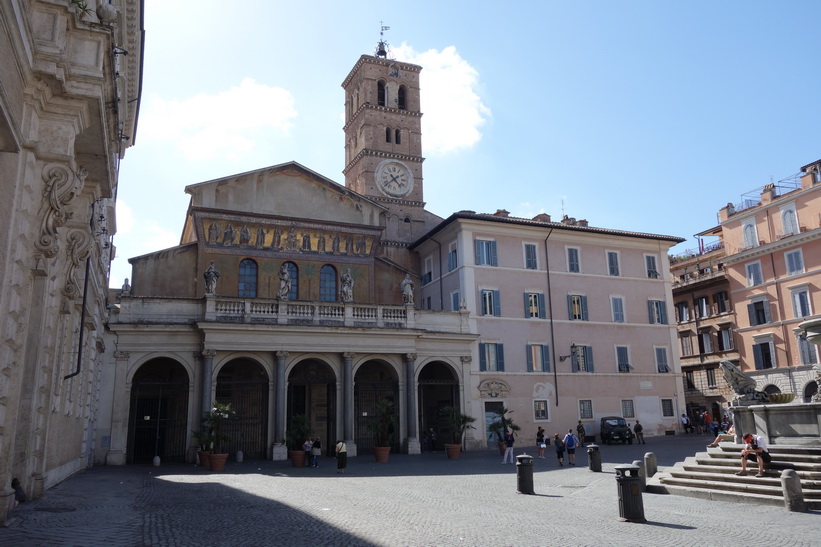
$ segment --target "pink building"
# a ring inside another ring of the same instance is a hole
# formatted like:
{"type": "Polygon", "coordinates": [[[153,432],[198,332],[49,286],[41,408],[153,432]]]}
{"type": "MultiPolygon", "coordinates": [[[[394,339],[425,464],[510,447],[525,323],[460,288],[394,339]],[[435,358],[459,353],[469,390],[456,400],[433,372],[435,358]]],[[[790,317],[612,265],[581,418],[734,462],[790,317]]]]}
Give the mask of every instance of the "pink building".
{"type": "MultiPolygon", "coordinates": [[[[560,223],[543,214],[532,219],[512,218],[502,209],[491,215],[462,210],[446,219],[413,246],[420,256],[422,279],[420,308],[455,311],[466,307],[480,336],[473,353],[469,379],[465,379],[465,400],[471,402],[471,415],[484,417],[487,425],[499,407],[511,409],[513,421],[522,427],[520,443],[533,441],[538,425],[550,434],[566,432],[581,420],[588,436],[598,435],[601,416],[622,415],[631,423],[640,420],[647,435],[660,435],[676,430],[677,420],[684,406],[672,305],[672,295],[667,251],[682,238],[591,227],[587,222],[565,217],[560,223]]],[[[480,425],[473,433],[476,445],[495,441],[480,425]]]]}

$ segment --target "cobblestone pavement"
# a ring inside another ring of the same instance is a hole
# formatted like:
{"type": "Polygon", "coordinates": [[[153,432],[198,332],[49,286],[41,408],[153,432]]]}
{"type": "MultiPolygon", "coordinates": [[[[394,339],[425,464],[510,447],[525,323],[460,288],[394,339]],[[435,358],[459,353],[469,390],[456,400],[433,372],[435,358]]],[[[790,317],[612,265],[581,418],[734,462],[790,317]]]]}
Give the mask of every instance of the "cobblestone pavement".
{"type": "MultiPolygon", "coordinates": [[[[687,435],[649,439],[645,446],[601,446],[602,473],[588,470],[586,450],[579,451],[577,466],[559,467],[549,447],[545,459],[533,459],[534,495],[517,494],[516,466],[500,464],[498,450],[469,451],[459,460],[447,460],[443,452],[413,456],[393,454],[388,464],[375,464],[369,455],[349,459],[348,473],[337,476],[333,458],[323,458],[319,468],[293,468],[289,462],[253,461],[229,464],[223,474],[188,465],[94,467],[49,490],[43,499],[22,504],[11,514],[6,528],[0,528],[0,546],[136,546],[140,545],[199,546],[236,545],[313,546],[450,546],[639,545],[643,546],[740,544],[753,529],[756,545],[819,546],[820,512],[791,513],[780,507],[740,504],[644,493],[643,500],[646,523],[621,522],[613,464],[630,463],[649,451],[656,453],[661,469],[704,449],[708,436],[687,435]]],[[[536,449],[527,447],[516,451],[536,456],[536,449]]]]}

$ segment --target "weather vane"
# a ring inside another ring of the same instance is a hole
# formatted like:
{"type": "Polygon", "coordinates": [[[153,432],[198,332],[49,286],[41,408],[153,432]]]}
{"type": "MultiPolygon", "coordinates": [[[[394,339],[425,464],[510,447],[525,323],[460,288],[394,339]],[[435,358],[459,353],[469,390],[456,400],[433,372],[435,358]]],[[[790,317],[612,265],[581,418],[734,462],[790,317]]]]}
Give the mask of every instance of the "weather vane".
{"type": "Polygon", "coordinates": [[[384,25],[383,21],[380,21],[380,39],[377,45],[375,55],[378,57],[386,58],[387,56],[388,43],[384,39],[384,32],[391,29],[389,26],[384,25]]]}

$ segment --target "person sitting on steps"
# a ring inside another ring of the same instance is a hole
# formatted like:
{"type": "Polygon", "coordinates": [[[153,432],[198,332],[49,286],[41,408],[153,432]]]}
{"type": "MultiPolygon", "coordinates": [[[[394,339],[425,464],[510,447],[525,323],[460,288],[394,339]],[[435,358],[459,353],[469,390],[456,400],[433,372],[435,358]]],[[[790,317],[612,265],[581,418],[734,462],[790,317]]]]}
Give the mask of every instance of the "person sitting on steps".
{"type": "Polygon", "coordinates": [[[771,457],[767,448],[766,442],[762,436],[748,433],[742,438],[746,444],[745,449],[741,451],[741,463],[742,467],[741,471],[735,474],[741,476],[747,475],[746,467],[748,460],[753,461],[757,461],[758,467],[758,473],[755,477],[764,477],[764,465],[770,463],[771,457]]]}

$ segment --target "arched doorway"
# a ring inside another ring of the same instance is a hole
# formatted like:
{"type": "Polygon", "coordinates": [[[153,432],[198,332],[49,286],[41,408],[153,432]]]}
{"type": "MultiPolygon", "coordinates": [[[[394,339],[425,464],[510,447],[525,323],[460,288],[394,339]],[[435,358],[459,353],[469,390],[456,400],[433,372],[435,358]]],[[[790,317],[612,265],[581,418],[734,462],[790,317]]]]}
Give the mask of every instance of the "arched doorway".
{"type": "Polygon", "coordinates": [[[813,401],[813,397],[818,393],[818,383],[815,381],[810,381],[804,388],[804,399],[803,399],[805,403],[809,403],[813,401]]]}
{"type": "Polygon", "coordinates": [[[442,442],[451,440],[451,431],[445,420],[440,417],[440,409],[446,406],[453,406],[460,407],[458,379],[450,366],[443,362],[436,361],[426,364],[421,370],[417,381],[418,391],[420,436],[432,429],[436,432],[436,444],[431,449],[442,449],[442,442]]]}
{"type": "MultiPolygon", "coordinates": [[[[399,395],[398,378],[395,370],[386,363],[372,359],[360,366],[355,374],[354,383],[354,403],[355,429],[354,433],[358,453],[372,453],[376,442],[375,434],[370,427],[376,415],[376,406],[383,399],[391,399],[398,414],[399,408],[399,395]]],[[[399,423],[395,423],[391,437],[391,447],[394,452],[398,452],[400,448],[400,430],[399,423]]]]}
{"type": "Polygon", "coordinates": [[[308,418],[312,437],[319,437],[322,443],[322,449],[323,455],[331,454],[336,441],[336,377],[330,366],[318,359],[308,359],[299,363],[291,370],[288,380],[287,411],[286,431],[292,417],[303,415],[308,418]]]}
{"type": "Polygon", "coordinates": [[[228,422],[226,433],[232,438],[228,445],[228,451],[231,456],[235,455],[237,450],[242,450],[247,459],[267,459],[267,444],[269,377],[262,365],[252,359],[242,358],[232,360],[221,368],[217,376],[216,391],[216,400],[221,403],[230,403],[234,414],[228,422]]]}
{"type": "Polygon", "coordinates": [[[133,378],[130,398],[129,417],[127,463],[150,463],[156,455],[164,462],[185,462],[188,429],[187,424],[189,378],[186,370],[181,364],[171,358],[158,358],[147,362],[139,368],[133,378]]]}
{"type": "Polygon", "coordinates": [[[780,388],[772,384],[768,384],[770,385],[765,386],[763,390],[763,391],[769,395],[777,394],[781,392],[780,388]]]}

